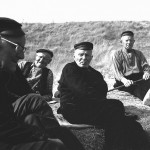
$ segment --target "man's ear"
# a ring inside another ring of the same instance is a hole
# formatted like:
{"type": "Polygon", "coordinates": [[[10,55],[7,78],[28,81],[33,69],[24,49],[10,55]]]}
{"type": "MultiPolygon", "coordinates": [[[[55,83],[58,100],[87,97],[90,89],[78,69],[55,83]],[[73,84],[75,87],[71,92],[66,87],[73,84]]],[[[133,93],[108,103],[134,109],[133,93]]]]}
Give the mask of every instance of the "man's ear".
{"type": "Polygon", "coordinates": [[[49,59],[48,64],[53,60],[51,59],[49,59]]]}
{"type": "Polygon", "coordinates": [[[73,58],[75,58],[75,51],[73,54],[73,58]]]}

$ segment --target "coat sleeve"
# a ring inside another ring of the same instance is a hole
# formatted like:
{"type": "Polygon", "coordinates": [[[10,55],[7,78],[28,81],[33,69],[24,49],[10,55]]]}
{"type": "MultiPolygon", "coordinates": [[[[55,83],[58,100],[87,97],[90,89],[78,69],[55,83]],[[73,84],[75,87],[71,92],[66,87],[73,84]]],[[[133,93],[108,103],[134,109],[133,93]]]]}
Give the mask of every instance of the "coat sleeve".
{"type": "Polygon", "coordinates": [[[53,96],[53,80],[54,76],[53,78],[53,73],[50,69],[47,77],[47,85],[45,91],[46,89],[46,94],[44,95],[42,95],[47,102],[51,101],[53,96]]]}
{"type": "Polygon", "coordinates": [[[121,57],[118,52],[115,52],[111,55],[112,67],[115,78],[119,81],[122,81],[120,80],[124,77],[123,73],[123,69],[122,66],[121,57]]]}

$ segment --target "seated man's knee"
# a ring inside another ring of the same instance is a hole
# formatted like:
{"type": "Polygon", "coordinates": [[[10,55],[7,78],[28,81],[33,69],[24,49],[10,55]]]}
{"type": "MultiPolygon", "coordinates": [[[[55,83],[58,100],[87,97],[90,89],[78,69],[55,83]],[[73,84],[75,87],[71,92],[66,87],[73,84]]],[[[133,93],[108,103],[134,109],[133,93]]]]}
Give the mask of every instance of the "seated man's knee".
{"type": "Polygon", "coordinates": [[[50,106],[48,104],[43,97],[37,94],[28,94],[26,98],[25,97],[26,104],[27,102],[30,106],[31,103],[32,106],[36,106],[38,108],[39,105],[40,107],[43,106],[50,106]]]}
{"type": "Polygon", "coordinates": [[[109,99],[109,102],[113,104],[111,105],[117,106],[121,108],[124,108],[124,106],[122,102],[120,100],[116,99],[109,99]]]}

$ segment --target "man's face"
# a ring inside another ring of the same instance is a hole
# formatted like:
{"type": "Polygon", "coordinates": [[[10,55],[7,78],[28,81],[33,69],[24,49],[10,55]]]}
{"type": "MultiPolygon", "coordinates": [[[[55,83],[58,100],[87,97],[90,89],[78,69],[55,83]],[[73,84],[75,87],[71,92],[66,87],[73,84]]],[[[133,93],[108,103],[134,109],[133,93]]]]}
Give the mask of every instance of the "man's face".
{"type": "Polygon", "coordinates": [[[74,60],[79,67],[86,68],[88,67],[91,61],[93,56],[92,55],[92,50],[84,50],[76,49],[74,53],[74,60]]]}
{"type": "Polygon", "coordinates": [[[16,69],[17,63],[19,59],[23,59],[24,57],[24,49],[20,48],[23,47],[24,47],[25,43],[25,36],[20,37],[10,38],[1,39],[0,50],[0,68],[4,69],[5,70],[10,72],[14,72],[16,69]],[[8,40],[16,44],[14,45],[11,43],[5,40],[8,40]],[[16,45],[20,45],[20,46],[17,47],[17,46],[16,45]]]}
{"type": "Polygon", "coordinates": [[[53,57],[49,56],[51,55],[46,52],[40,52],[36,53],[35,63],[34,61],[36,67],[43,68],[45,67],[51,62],[52,58],[53,57]]]}
{"type": "Polygon", "coordinates": [[[135,41],[134,38],[134,37],[126,35],[127,36],[123,36],[121,39],[121,43],[123,47],[123,48],[128,50],[132,49],[133,46],[135,41]]]}

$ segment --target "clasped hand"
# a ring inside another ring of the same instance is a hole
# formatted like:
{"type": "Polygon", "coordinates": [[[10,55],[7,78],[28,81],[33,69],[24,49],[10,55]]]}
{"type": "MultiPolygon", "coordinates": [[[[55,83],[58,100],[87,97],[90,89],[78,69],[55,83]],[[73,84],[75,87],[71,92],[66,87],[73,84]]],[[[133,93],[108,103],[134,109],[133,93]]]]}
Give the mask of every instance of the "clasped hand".
{"type": "Polygon", "coordinates": [[[145,80],[148,80],[150,78],[150,74],[147,72],[145,72],[143,76],[144,81],[145,80]]]}
{"type": "MultiPolygon", "coordinates": [[[[120,81],[125,85],[123,86],[128,87],[134,83],[133,80],[129,80],[129,79],[124,78],[120,81]]],[[[145,72],[143,76],[144,81],[145,80],[148,80],[150,78],[150,74],[147,72],[145,72]]]]}
{"type": "Polygon", "coordinates": [[[133,80],[129,80],[129,79],[124,78],[120,81],[125,85],[123,86],[128,87],[134,83],[133,80]]]}

